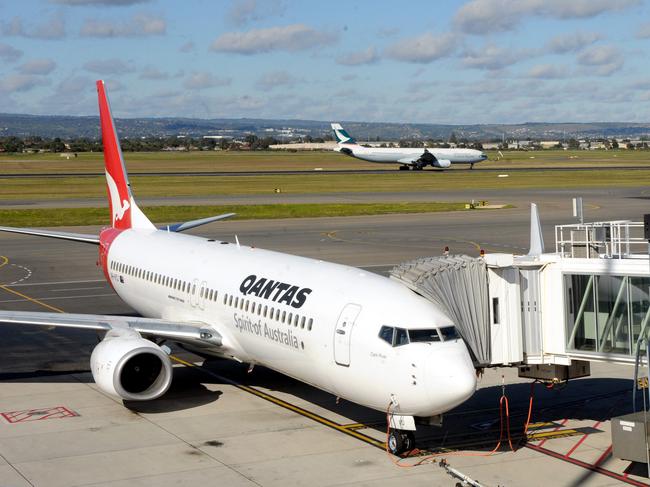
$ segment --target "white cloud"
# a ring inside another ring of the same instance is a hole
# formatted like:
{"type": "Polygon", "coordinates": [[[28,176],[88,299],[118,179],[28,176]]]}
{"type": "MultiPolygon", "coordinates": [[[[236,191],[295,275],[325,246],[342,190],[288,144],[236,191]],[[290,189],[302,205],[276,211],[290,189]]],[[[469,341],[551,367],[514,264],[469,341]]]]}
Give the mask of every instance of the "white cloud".
{"type": "Polygon", "coordinates": [[[194,42],[190,41],[188,41],[179,47],[179,51],[185,53],[191,52],[195,50],[195,46],[194,42]]]}
{"type": "Polygon", "coordinates": [[[46,40],[57,40],[66,37],[65,26],[65,21],[62,13],[56,13],[41,23],[30,27],[25,27],[21,18],[17,17],[12,18],[9,22],[3,22],[0,29],[3,35],[8,36],[16,36],[46,40]]]}
{"type": "Polygon", "coordinates": [[[525,17],[534,15],[562,19],[593,17],[606,12],[619,11],[640,4],[642,0],[485,0],[471,0],[459,9],[454,18],[454,25],[465,33],[479,35],[494,32],[513,30],[525,17]]]}
{"type": "Polygon", "coordinates": [[[646,39],[650,38],[650,22],[648,22],[640,25],[636,33],[636,37],[640,39],[646,39]]]}
{"type": "Polygon", "coordinates": [[[464,66],[477,69],[499,70],[531,57],[537,54],[533,51],[527,50],[516,50],[498,47],[489,43],[478,50],[468,50],[464,52],[462,61],[464,66]]]}
{"type": "Polygon", "coordinates": [[[556,54],[561,54],[578,51],[603,39],[602,34],[594,32],[573,32],[575,33],[563,34],[553,37],[547,44],[547,49],[556,54]]]}
{"type": "Polygon", "coordinates": [[[257,80],[256,85],[257,88],[264,91],[269,91],[282,86],[294,86],[298,80],[294,77],[285,71],[273,71],[262,76],[257,80]]]}
{"type": "Polygon", "coordinates": [[[183,85],[185,88],[195,90],[200,90],[220,86],[227,86],[231,84],[231,78],[220,78],[208,72],[194,72],[186,79],[183,85]]]}
{"type": "Polygon", "coordinates": [[[527,77],[531,78],[540,79],[556,79],[565,78],[569,75],[565,66],[550,64],[542,64],[533,66],[527,73],[527,77]]]}
{"type": "Polygon", "coordinates": [[[370,47],[364,50],[352,52],[337,58],[337,63],[342,65],[351,66],[364,65],[369,64],[373,64],[379,61],[380,59],[379,55],[375,47],[370,47]]]}
{"type": "Polygon", "coordinates": [[[49,59],[35,59],[24,63],[18,67],[18,71],[23,74],[32,75],[45,75],[49,74],[56,68],[56,64],[53,60],[49,59]]]}
{"type": "Polygon", "coordinates": [[[624,63],[623,55],[618,48],[612,45],[605,45],[603,46],[594,46],[581,53],[577,58],[578,63],[583,66],[585,74],[595,74],[599,76],[608,76],[621,69],[624,63]]]}
{"type": "Polygon", "coordinates": [[[265,0],[261,3],[256,0],[236,0],[233,4],[228,12],[228,19],[236,25],[240,26],[252,22],[266,19],[283,14],[287,8],[281,0],[265,0]]]}
{"type": "Polygon", "coordinates": [[[15,62],[23,55],[23,51],[17,49],[7,44],[0,43],[0,59],[6,62],[15,62]]]}
{"type": "Polygon", "coordinates": [[[166,33],[166,21],[161,16],[141,13],[133,16],[133,18],[126,22],[122,22],[103,20],[87,19],[82,26],[80,31],[80,35],[88,37],[104,37],[108,38],[115,37],[137,37],[157,35],[162,35],[166,33]]]}
{"type": "Polygon", "coordinates": [[[387,56],[393,59],[406,62],[423,63],[428,63],[451,55],[456,51],[458,43],[458,39],[456,35],[449,33],[437,34],[425,33],[420,36],[404,39],[388,47],[385,52],[387,56]]]}
{"type": "Polygon", "coordinates": [[[170,79],[169,73],[160,71],[158,68],[151,66],[145,66],[139,76],[140,79],[155,80],[166,80],[170,79]]]}
{"type": "Polygon", "coordinates": [[[293,51],[304,50],[333,43],[338,37],[333,33],[317,30],[303,24],[294,24],[285,26],[251,30],[247,32],[232,32],[223,34],[212,43],[211,50],[219,52],[229,52],[247,55],[275,51],[293,51]]]}
{"type": "Polygon", "coordinates": [[[83,66],[87,71],[102,75],[122,75],[134,72],[135,68],[131,65],[117,58],[111,58],[113,59],[97,60],[86,62],[83,66]]]}
{"type": "Polygon", "coordinates": [[[25,74],[13,74],[1,79],[0,80],[0,93],[12,93],[28,91],[39,85],[44,85],[49,83],[49,81],[40,76],[29,75],[25,74]]]}

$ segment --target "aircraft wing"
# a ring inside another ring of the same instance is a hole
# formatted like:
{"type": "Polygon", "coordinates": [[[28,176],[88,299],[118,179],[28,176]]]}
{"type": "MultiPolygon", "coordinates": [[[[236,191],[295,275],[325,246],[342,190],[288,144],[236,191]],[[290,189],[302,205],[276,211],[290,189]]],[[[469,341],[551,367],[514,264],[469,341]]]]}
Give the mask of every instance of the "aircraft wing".
{"type": "Polygon", "coordinates": [[[396,162],[398,162],[402,164],[413,164],[419,161],[420,157],[408,157],[400,159],[396,162]]]}
{"type": "Polygon", "coordinates": [[[14,233],[33,235],[81,242],[99,245],[99,237],[95,235],[81,234],[75,233],[54,231],[37,229],[28,228],[8,227],[0,226],[0,231],[14,233]]]}
{"type": "Polygon", "coordinates": [[[198,322],[177,322],[159,319],[124,316],[40,312],[6,311],[0,311],[0,324],[18,324],[51,327],[63,327],[105,331],[113,329],[131,329],[144,335],[153,336],[183,343],[208,346],[222,346],[222,336],[206,323],[198,322]]]}

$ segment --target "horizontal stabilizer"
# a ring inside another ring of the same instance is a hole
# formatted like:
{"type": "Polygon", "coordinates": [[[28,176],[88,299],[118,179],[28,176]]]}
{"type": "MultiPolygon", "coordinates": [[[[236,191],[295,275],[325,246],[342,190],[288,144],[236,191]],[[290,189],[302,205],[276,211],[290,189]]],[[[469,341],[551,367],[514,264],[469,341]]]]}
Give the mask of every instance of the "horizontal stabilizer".
{"type": "Polygon", "coordinates": [[[99,245],[99,236],[83,234],[35,229],[27,228],[5,227],[0,227],[0,231],[23,234],[47,237],[68,240],[94,244],[99,245]]]}
{"type": "Polygon", "coordinates": [[[217,221],[232,217],[237,213],[227,213],[219,215],[176,224],[170,225],[161,228],[161,230],[166,230],[172,232],[180,232],[184,231],[203,225],[217,221]]]}
{"type": "Polygon", "coordinates": [[[56,327],[62,327],[106,331],[113,329],[131,329],[145,335],[152,335],[158,337],[186,343],[206,342],[221,346],[221,336],[215,331],[203,323],[180,323],[159,319],[124,316],[81,314],[12,311],[0,311],[0,324],[17,324],[56,327]]]}

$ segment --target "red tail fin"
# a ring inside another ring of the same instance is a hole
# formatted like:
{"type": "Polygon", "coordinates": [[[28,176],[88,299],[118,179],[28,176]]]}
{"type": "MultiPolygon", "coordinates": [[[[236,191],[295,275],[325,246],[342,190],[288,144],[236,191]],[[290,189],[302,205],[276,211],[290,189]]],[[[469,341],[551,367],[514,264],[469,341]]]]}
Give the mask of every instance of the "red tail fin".
{"type": "Polygon", "coordinates": [[[120,229],[136,228],[155,228],[153,225],[139,209],[133,199],[123,158],[108,99],[105,90],[104,82],[100,80],[96,82],[98,94],[100,121],[104,153],[105,169],[112,227],[120,229]]]}

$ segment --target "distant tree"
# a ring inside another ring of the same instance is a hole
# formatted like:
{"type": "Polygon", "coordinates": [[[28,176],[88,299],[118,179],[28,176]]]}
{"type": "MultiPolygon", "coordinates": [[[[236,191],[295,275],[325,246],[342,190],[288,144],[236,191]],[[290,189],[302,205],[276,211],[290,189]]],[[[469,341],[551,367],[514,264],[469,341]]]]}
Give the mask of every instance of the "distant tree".
{"type": "Polygon", "coordinates": [[[619,147],[618,141],[616,139],[612,139],[611,144],[612,149],[618,149],[619,147]]]}
{"type": "Polygon", "coordinates": [[[0,141],[0,146],[7,152],[13,153],[17,153],[22,152],[25,146],[23,141],[16,137],[12,136],[0,141]]]}
{"type": "Polygon", "coordinates": [[[449,138],[449,143],[452,144],[456,144],[458,143],[458,139],[454,131],[453,133],[453,130],[449,138]]]}
{"type": "Polygon", "coordinates": [[[570,138],[567,143],[569,149],[572,150],[576,150],[580,148],[580,145],[578,141],[574,138],[570,138]]]}

